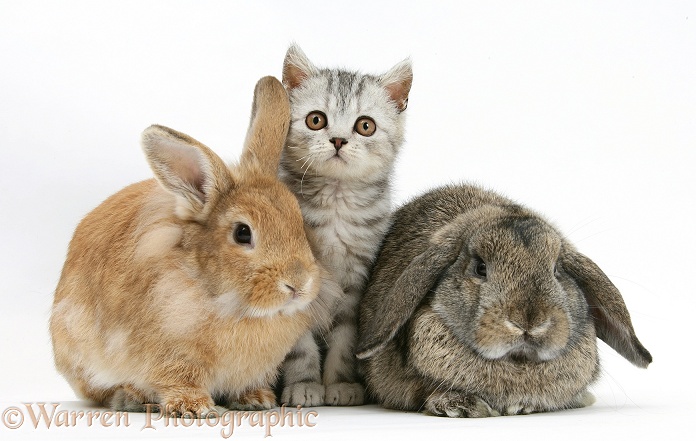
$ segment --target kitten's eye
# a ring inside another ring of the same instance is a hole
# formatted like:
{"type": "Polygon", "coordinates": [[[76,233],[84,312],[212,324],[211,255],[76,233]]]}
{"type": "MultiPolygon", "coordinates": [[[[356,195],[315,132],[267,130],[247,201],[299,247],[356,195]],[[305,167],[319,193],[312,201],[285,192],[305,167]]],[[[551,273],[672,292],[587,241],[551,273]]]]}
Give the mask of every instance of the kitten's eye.
{"type": "Polygon", "coordinates": [[[482,260],[478,260],[474,269],[475,274],[480,277],[485,278],[486,278],[487,274],[487,269],[486,264],[482,260]]]}
{"type": "Polygon", "coordinates": [[[358,118],[354,126],[354,130],[361,135],[367,137],[371,136],[375,133],[376,129],[376,125],[375,121],[371,118],[366,116],[361,116],[363,117],[358,118]]]}
{"type": "Polygon", "coordinates": [[[246,224],[241,223],[236,225],[233,235],[235,242],[239,244],[251,244],[252,238],[252,232],[250,227],[246,224]]]}
{"type": "Polygon", "coordinates": [[[313,111],[307,115],[306,120],[306,124],[309,129],[314,130],[318,130],[322,129],[327,126],[327,120],[326,116],[323,112],[317,111],[313,111]]]}

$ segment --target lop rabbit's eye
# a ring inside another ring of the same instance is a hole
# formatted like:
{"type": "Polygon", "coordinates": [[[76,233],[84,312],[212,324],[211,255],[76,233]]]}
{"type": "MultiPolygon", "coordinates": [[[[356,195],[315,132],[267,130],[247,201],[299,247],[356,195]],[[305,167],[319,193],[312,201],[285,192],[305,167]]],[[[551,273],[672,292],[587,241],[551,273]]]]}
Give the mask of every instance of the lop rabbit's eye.
{"type": "Polygon", "coordinates": [[[371,136],[375,133],[376,129],[376,125],[375,121],[371,118],[366,116],[362,116],[356,120],[355,127],[354,125],[354,130],[361,135],[367,137],[371,136]]]}
{"type": "Polygon", "coordinates": [[[556,278],[560,277],[560,272],[558,268],[558,265],[556,264],[553,269],[554,275],[556,278]]]}
{"type": "Polygon", "coordinates": [[[233,236],[236,243],[241,244],[251,244],[252,238],[252,232],[250,227],[246,224],[241,223],[236,225],[233,236]]]}
{"type": "Polygon", "coordinates": [[[305,122],[308,128],[312,130],[318,130],[322,129],[327,126],[327,120],[326,116],[323,112],[317,111],[313,111],[307,115],[305,122]]]}
{"type": "Polygon", "coordinates": [[[476,275],[480,277],[485,278],[487,275],[487,269],[486,264],[482,260],[478,260],[474,269],[476,275]]]}

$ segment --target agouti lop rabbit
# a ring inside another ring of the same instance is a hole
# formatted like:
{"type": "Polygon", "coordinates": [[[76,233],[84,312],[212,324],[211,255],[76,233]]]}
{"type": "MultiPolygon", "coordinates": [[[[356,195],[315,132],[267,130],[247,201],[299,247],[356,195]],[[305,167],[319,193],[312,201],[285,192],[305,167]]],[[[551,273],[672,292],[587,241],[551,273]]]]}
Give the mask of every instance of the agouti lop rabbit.
{"type": "Polygon", "coordinates": [[[299,337],[329,314],[330,300],[317,297],[322,274],[308,245],[298,201],[276,177],[279,160],[289,123],[289,102],[283,86],[273,77],[264,77],[256,84],[251,121],[239,165],[228,166],[206,146],[183,134],[161,126],[151,126],[141,135],[144,152],[156,178],[130,185],[102,203],[81,221],[71,242],[55,296],[50,326],[56,365],[78,395],[117,410],[143,410],[145,402],[159,404],[170,413],[206,415],[216,403],[234,408],[259,409],[275,406],[275,396],[268,385],[275,380],[278,367],[299,337]]]}
{"type": "Polygon", "coordinates": [[[653,359],[634,334],[630,317],[619,291],[591,260],[578,252],[557,230],[537,214],[497,194],[469,185],[453,185],[428,192],[397,211],[376,262],[361,305],[360,336],[357,355],[363,362],[369,393],[388,409],[421,410],[434,415],[457,417],[480,417],[548,411],[586,406],[595,400],[586,389],[599,375],[597,336],[638,367],[646,367],[653,359]]]}

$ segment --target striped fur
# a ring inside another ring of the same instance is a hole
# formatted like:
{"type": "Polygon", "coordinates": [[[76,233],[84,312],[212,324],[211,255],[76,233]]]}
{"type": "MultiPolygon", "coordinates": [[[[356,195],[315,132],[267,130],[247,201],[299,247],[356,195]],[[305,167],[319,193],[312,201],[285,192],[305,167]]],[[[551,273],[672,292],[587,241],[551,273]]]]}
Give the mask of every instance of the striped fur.
{"type": "Polygon", "coordinates": [[[280,168],[281,178],[298,198],[310,239],[318,259],[340,286],[342,299],[334,311],[332,324],[329,329],[320,329],[302,339],[287,357],[284,366],[284,387],[282,401],[294,405],[358,405],[363,403],[363,389],[357,372],[354,352],[357,336],[357,311],[370,267],[388,227],[392,207],[390,185],[395,160],[403,141],[404,113],[412,78],[410,61],[403,61],[381,77],[334,69],[316,69],[297,46],[290,46],[284,63],[283,81],[288,89],[291,103],[291,125],[280,168]],[[373,135],[363,136],[356,129],[356,120],[366,116],[372,118],[377,126],[373,135]],[[318,110],[326,116],[327,126],[313,131],[306,122],[308,115],[318,110]],[[343,145],[337,147],[334,140],[343,138],[343,145]]]}

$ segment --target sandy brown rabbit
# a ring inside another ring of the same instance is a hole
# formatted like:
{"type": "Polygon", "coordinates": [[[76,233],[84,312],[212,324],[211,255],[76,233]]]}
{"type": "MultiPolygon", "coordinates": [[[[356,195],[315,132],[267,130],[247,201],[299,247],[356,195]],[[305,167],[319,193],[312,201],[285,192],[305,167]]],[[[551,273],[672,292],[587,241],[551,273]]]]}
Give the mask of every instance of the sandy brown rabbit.
{"type": "Polygon", "coordinates": [[[56,291],[50,326],[56,365],[78,395],[118,410],[143,410],[143,403],[156,403],[175,413],[206,414],[216,403],[235,408],[268,408],[275,405],[275,397],[268,384],[276,378],[278,366],[299,337],[325,316],[330,305],[317,296],[321,275],[306,238],[297,198],[275,177],[289,122],[289,105],[284,87],[273,77],[262,78],[256,85],[250,126],[239,165],[229,167],[207,147],[184,134],[161,126],[150,126],[142,135],[142,146],[156,178],[131,185],[109,198],[84,218],[75,231],[56,291]]]}
{"type": "Polygon", "coordinates": [[[635,336],[628,311],[618,290],[591,260],[578,252],[555,228],[535,213],[499,195],[473,186],[455,185],[431,191],[397,210],[375,266],[361,306],[358,358],[363,360],[369,393],[384,406],[452,417],[481,417],[547,411],[586,406],[595,400],[586,389],[599,375],[596,337],[600,338],[638,367],[646,367],[653,359],[635,336]]]}

